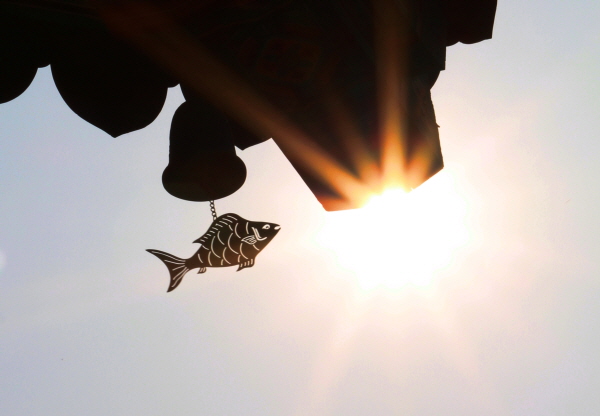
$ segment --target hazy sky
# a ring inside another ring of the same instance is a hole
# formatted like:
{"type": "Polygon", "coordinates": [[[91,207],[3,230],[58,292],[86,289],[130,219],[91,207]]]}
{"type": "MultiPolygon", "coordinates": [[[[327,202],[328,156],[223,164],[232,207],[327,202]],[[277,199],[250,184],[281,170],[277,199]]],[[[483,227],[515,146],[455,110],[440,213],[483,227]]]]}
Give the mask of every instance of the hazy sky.
{"type": "Polygon", "coordinates": [[[168,138],[171,116],[183,99],[178,88],[171,89],[164,110],[156,121],[143,130],[114,139],[76,116],[64,103],[55,88],[48,68],[41,69],[25,94],[0,108],[0,415],[279,415],[344,416],[389,415],[531,416],[600,414],[600,216],[600,103],[600,2],[589,0],[573,2],[499,0],[493,40],[474,45],[449,47],[446,68],[432,90],[447,168],[409,197],[417,215],[397,238],[399,244],[417,240],[383,260],[351,243],[375,238],[376,218],[326,214],[272,141],[239,153],[248,167],[248,180],[238,193],[217,202],[218,213],[235,212],[248,219],[282,224],[282,231],[257,258],[255,267],[236,273],[233,268],[210,269],[204,275],[188,274],[177,290],[167,294],[168,276],[165,266],[144,249],[154,248],[188,258],[198,247],[192,243],[212,222],[207,204],[181,201],[164,192],[160,179],[168,157],[168,138]],[[393,278],[421,269],[422,277],[393,282],[393,278]],[[392,281],[373,280],[371,268],[392,281]]]}

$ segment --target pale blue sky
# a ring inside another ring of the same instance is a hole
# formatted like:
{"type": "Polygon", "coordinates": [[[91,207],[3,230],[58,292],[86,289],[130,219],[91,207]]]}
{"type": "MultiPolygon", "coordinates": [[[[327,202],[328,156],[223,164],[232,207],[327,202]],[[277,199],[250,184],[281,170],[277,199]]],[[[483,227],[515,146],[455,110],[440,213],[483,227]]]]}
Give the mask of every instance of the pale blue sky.
{"type": "MultiPolygon", "coordinates": [[[[309,415],[313,416],[416,415],[594,416],[600,413],[600,265],[600,191],[600,99],[600,3],[589,0],[575,2],[499,0],[493,40],[474,45],[449,47],[446,68],[432,91],[447,169],[434,184],[449,181],[465,205],[460,218],[469,236],[453,253],[449,265],[436,273],[432,286],[364,291],[332,247],[322,245],[322,227],[331,222],[272,141],[239,153],[248,166],[248,179],[241,191],[216,203],[219,213],[235,212],[248,219],[282,224],[282,231],[258,257],[254,267],[237,273],[232,269],[211,269],[204,275],[189,274],[178,289],[167,295],[168,276],[165,267],[144,249],[155,248],[186,257],[198,247],[190,243],[204,232],[211,220],[208,205],[178,200],[165,192],[159,179],[167,162],[169,122],[182,97],[178,89],[171,89],[164,110],[148,128],[114,139],[77,117],[62,101],[47,69],[41,69],[25,94],[0,109],[0,415],[309,415]]],[[[431,218],[445,218],[445,205],[431,207],[431,218]]],[[[361,238],[359,226],[347,238],[361,238]]]]}

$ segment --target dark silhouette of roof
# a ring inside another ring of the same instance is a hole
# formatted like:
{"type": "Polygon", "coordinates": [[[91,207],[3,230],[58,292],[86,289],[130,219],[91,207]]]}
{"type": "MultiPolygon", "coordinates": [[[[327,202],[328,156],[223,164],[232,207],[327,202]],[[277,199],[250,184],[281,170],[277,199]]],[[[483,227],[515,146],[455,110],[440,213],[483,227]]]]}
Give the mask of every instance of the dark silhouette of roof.
{"type": "Polygon", "coordinates": [[[245,182],[246,168],[235,152],[273,137],[325,208],[331,210],[359,207],[368,195],[386,186],[416,187],[444,167],[430,91],[445,63],[445,48],[457,42],[472,43],[491,38],[497,0],[196,0],[152,1],[0,0],[0,103],[13,100],[27,89],[38,68],[50,65],[56,87],[68,106],[81,117],[114,137],[148,126],[160,113],[169,87],[180,84],[186,100],[174,115],[171,131],[170,159],[162,180],[166,190],[177,197],[197,201],[213,200],[232,194],[245,182]]]}

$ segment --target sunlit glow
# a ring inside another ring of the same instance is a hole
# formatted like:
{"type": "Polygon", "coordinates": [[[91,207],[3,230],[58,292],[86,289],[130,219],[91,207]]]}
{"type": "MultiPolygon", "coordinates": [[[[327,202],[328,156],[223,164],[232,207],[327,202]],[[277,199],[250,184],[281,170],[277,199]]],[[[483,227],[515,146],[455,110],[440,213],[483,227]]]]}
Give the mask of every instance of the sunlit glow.
{"type": "Polygon", "coordinates": [[[360,209],[327,213],[326,222],[318,237],[319,243],[333,250],[341,266],[351,272],[360,288],[364,290],[385,289],[400,289],[408,285],[430,287],[435,282],[441,271],[451,264],[455,252],[468,241],[469,235],[465,224],[466,204],[461,195],[456,191],[454,181],[448,172],[443,171],[410,193],[397,189],[391,189],[378,196],[374,196],[364,208],[360,209]]]}

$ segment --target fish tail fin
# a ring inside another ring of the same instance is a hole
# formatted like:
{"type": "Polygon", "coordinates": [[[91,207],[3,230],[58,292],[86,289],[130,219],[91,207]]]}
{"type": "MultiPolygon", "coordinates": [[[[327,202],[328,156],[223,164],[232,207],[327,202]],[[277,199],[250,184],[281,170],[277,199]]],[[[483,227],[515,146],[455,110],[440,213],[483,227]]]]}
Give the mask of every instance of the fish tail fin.
{"type": "Polygon", "coordinates": [[[145,251],[147,251],[157,257],[165,264],[169,271],[170,277],[170,283],[167,292],[174,290],[181,282],[185,274],[190,270],[185,264],[186,260],[179,258],[168,253],[157,250],[149,249],[145,251]]]}

